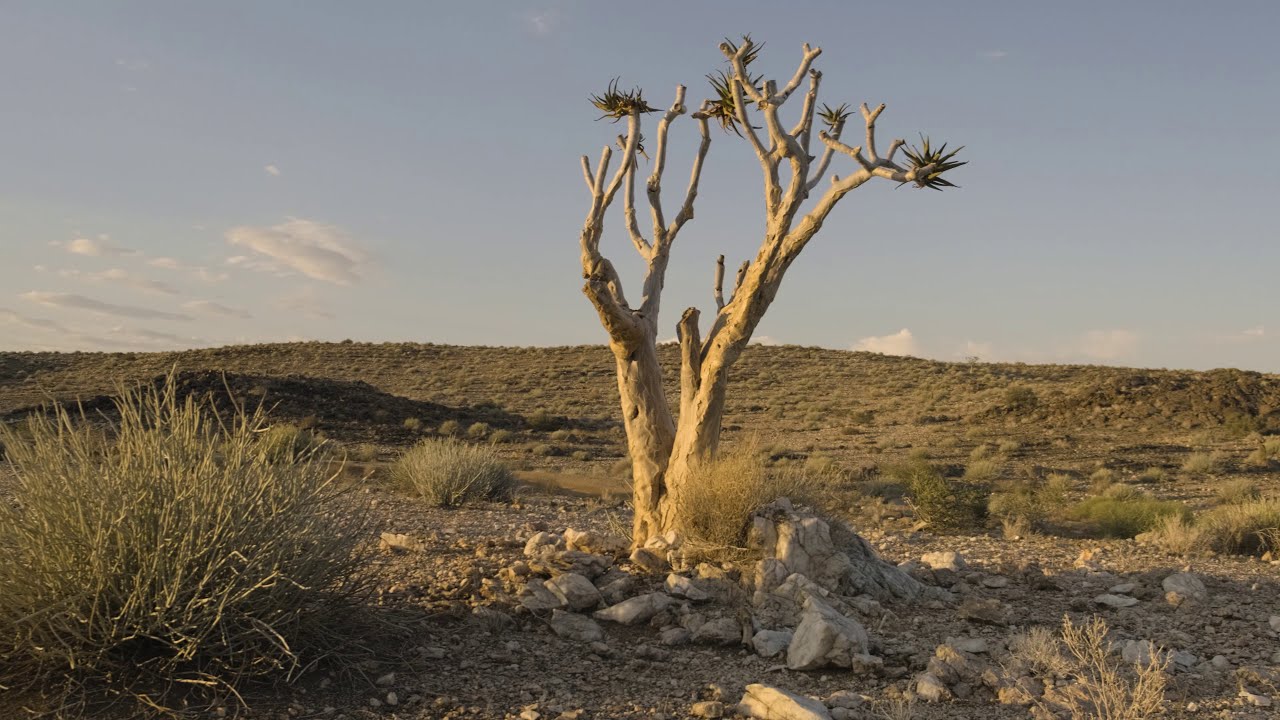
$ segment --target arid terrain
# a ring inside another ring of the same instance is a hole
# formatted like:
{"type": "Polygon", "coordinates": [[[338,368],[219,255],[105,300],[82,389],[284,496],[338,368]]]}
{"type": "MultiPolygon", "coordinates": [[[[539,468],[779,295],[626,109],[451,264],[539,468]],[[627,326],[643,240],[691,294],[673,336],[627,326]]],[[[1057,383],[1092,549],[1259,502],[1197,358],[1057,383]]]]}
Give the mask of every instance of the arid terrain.
{"type": "MultiPolygon", "coordinates": [[[[1280,715],[1280,531],[1237,539],[1231,549],[1158,533],[1136,508],[1185,515],[1189,524],[1227,508],[1280,500],[1280,376],[1235,370],[1187,371],[935,361],[813,348],[752,346],[732,370],[724,434],[727,450],[750,448],[772,471],[803,474],[823,483],[810,499],[835,526],[845,523],[929,590],[910,600],[872,593],[825,595],[830,604],[865,627],[867,652],[807,669],[761,647],[759,604],[750,600],[759,552],[705,558],[674,554],[649,568],[609,542],[629,531],[628,466],[612,358],[604,347],[508,348],[346,342],[261,345],[166,353],[0,353],[0,418],[15,423],[46,401],[80,404],[87,414],[110,414],[117,384],[149,381],[174,369],[185,391],[269,407],[273,421],[315,433],[346,456],[345,481],[374,507],[373,546],[384,536],[373,567],[381,606],[417,613],[412,637],[352,674],[314,670],[294,685],[245,691],[248,710],[232,700],[202,716],[333,718],[670,718],[731,716],[747,685],[758,683],[826,702],[792,718],[972,718],[1071,717],[1088,673],[1036,654],[1031,630],[1103,618],[1115,658],[1161,666],[1167,716],[1265,718],[1280,715]],[[388,467],[422,438],[452,436],[492,449],[522,480],[515,501],[432,508],[390,482],[388,467]],[[911,469],[924,466],[946,479],[983,486],[982,511],[969,523],[945,528],[912,493],[911,469]],[[565,626],[566,618],[635,597],[663,598],[642,620],[565,626]],[[531,595],[529,580],[587,576],[587,600],[531,595]]],[[[663,345],[670,397],[677,393],[677,348],[663,345]]]]}

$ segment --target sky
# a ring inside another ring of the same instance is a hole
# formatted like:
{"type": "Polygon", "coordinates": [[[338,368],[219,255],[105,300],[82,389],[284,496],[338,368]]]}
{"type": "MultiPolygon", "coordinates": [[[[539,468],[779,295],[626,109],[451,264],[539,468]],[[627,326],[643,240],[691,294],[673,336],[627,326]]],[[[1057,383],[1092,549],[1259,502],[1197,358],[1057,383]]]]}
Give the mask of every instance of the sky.
{"type": "MultiPolygon", "coordinates": [[[[710,92],[704,75],[724,68],[720,39],[747,33],[766,44],[756,67],[785,83],[807,42],[822,47],[822,102],[888,104],[878,124],[880,138],[927,136],[965,147],[953,189],[940,193],[874,181],[845,197],[790,271],[754,340],[936,358],[1280,371],[1280,236],[1275,219],[1279,194],[1280,4],[1271,1],[989,2],[510,2],[148,1],[0,2],[0,336],[4,350],[142,350],[296,340],[402,341],[515,346],[603,343],[607,338],[582,290],[577,238],[589,203],[578,158],[597,155],[622,129],[598,118],[587,98],[616,77],[664,109],[682,83],[693,107],[710,92]]],[[[765,227],[759,163],[741,139],[714,129],[695,212],[674,246],[660,324],[671,338],[682,308],[697,304],[708,322],[714,257],[723,253],[730,268],[755,254],[765,227]]],[[[610,214],[603,246],[636,301],[643,269],[625,234],[619,207],[610,214]]],[[[698,133],[687,115],[672,124],[667,205],[678,205],[698,133]]],[[[847,175],[849,161],[837,158],[831,172],[847,175]]]]}

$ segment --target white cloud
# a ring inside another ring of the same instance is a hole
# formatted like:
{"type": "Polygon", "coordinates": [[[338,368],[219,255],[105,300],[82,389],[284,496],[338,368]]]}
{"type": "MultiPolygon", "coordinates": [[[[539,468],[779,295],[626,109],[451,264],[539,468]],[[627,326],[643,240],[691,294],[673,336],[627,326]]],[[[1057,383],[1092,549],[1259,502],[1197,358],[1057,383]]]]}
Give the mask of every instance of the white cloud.
{"type": "Polygon", "coordinates": [[[782,344],[772,336],[763,336],[753,337],[750,343],[765,346],[776,346],[782,344]]]}
{"type": "Polygon", "coordinates": [[[78,294],[32,291],[21,295],[24,299],[38,304],[66,309],[79,309],[99,314],[138,319],[155,319],[179,321],[192,321],[192,316],[147,308],[114,304],[101,301],[78,294]]]}
{"type": "Polygon", "coordinates": [[[67,251],[74,254],[97,257],[104,256],[114,256],[137,255],[137,251],[111,244],[109,236],[100,234],[97,238],[79,237],[74,239],[65,245],[67,251]]]}
{"type": "Polygon", "coordinates": [[[210,283],[222,282],[229,278],[228,273],[216,273],[203,266],[188,265],[172,257],[156,257],[146,261],[149,266],[170,270],[191,273],[203,282],[210,283]]]}
{"type": "Polygon", "coordinates": [[[231,244],[251,251],[255,255],[230,257],[228,263],[256,270],[293,271],[311,278],[348,286],[359,279],[358,269],[366,262],[366,257],[343,232],[335,227],[304,219],[292,218],[285,222],[271,227],[240,226],[226,232],[226,240],[231,244]]]}
{"type": "Polygon", "coordinates": [[[23,315],[8,309],[0,308],[0,323],[22,327],[31,330],[56,333],[70,333],[68,329],[56,322],[48,319],[23,315]]]}
{"type": "Polygon", "coordinates": [[[281,173],[280,169],[276,165],[272,164],[269,164],[263,167],[265,173],[274,177],[279,177],[281,173]]]}
{"type": "Polygon", "coordinates": [[[5,338],[9,343],[18,342],[13,347],[38,350],[63,351],[91,349],[98,350],[150,350],[207,345],[207,341],[197,337],[189,337],[143,328],[132,328],[117,326],[106,329],[100,335],[83,332],[48,319],[28,316],[0,307],[0,326],[13,326],[33,333],[19,339],[11,333],[6,333],[5,338]]]}
{"type": "Polygon", "coordinates": [[[216,302],[205,300],[194,300],[183,304],[183,308],[189,311],[202,314],[215,315],[243,319],[251,319],[253,316],[249,311],[239,308],[230,307],[216,302]]]}
{"type": "Polygon", "coordinates": [[[1241,334],[1247,338],[1261,338],[1265,336],[1265,329],[1263,325],[1259,325],[1245,330],[1241,334]]]}
{"type": "Polygon", "coordinates": [[[1077,353],[1094,360],[1111,361],[1131,358],[1136,355],[1139,343],[1139,338],[1134,332],[1126,330],[1094,330],[1086,333],[1080,338],[1075,349],[1077,353]]]}
{"type": "Polygon", "coordinates": [[[1005,50],[995,49],[990,50],[983,50],[978,53],[979,57],[990,60],[997,61],[1008,57],[1009,52],[1005,50]]]}
{"type": "Polygon", "coordinates": [[[920,351],[917,342],[909,329],[903,328],[899,332],[884,336],[871,336],[860,339],[852,346],[851,350],[873,352],[889,355],[897,355],[918,356],[920,351]]]}

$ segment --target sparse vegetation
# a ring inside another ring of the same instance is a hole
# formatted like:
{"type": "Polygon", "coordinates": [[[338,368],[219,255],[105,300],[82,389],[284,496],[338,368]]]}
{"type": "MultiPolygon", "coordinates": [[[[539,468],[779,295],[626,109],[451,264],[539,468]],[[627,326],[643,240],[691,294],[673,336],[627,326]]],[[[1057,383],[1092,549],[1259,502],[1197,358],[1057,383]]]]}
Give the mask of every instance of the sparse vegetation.
{"type": "Polygon", "coordinates": [[[207,405],[191,397],[179,401],[172,384],[126,391],[116,405],[118,420],[107,430],[61,408],[31,418],[26,439],[0,424],[15,475],[14,502],[0,506],[0,684],[19,687],[89,688],[136,694],[152,707],[170,702],[165,688],[207,689],[220,693],[237,681],[259,677],[291,678],[314,660],[345,650],[356,607],[368,590],[361,577],[366,561],[358,549],[366,531],[363,512],[351,501],[335,512],[338,492],[319,448],[295,441],[303,434],[270,429],[260,411],[219,421],[207,405]]]}
{"type": "Polygon", "coordinates": [[[1164,692],[1167,681],[1166,671],[1169,661],[1167,654],[1154,652],[1146,663],[1125,663],[1114,655],[1106,622],[1096,616],[1078,625],[1064,615],[1062,631],[1062,645],[1071,661],[1068,673],[1075,677],[1080,693],[1069,695],[1073,717],[1103,720],[1146,720],[1161,713],[1165,705],[1164,692]]]}
{"type": "Polygon", "coordinates": [[[509,469],[485,447],[466,444],[450,438],[434,438],[423,440],[403,454],[391,468],[391,477],[394,483],[415,493],[432,505],[440,507],[455,507],[470,501],[483,500],[510,500],[515,487],[515,481],[509,469]]]}
{"type": "Polygon", "coordinates": [[[1223,458],[1221,452],[1201,452],[1193,453],[1186,458],[1181,467],[1182,471],[1191,474],[1208,474],[1216,472],[1222,464],[1223,458]]]}
{"type": "Polygon", "coordinates": [[[933,465],[925,461],[913,461],[890,467],[887,473],[889,477],[903,484],[918,517],[937,530],[956,531],[979,527],[986,518],[989,489],[986,485],[962,480],[958,481],[947,478],[933,465]]]}
{"type": "Polygon", "coordinates": [[[697,466],[697,481],[690,484],[676,506],[688,528],[688,536],[694,543],[714,548],[743,547],[751,513],[781,497],[788,497],[794,502],[803,502],[817,489],[808,476],[795,470],[770,470],[761,459],[761,453],[750,445],[722,456],[715,461],[697,466]]]}
{"type": "Polygon", "coordinates": [[[1117,485],[1106,494],[1085,499],[1070,508],[1068,515],[1074,519],[1088,523],[1100,534],[1107,537],[1130,538],[1154,528],[1163,518],[1171,515],[1190,516],[1190,510],[1184,505],[1176,501],[1162,501],[1146,495],[1129,486],[1117,485]]]}

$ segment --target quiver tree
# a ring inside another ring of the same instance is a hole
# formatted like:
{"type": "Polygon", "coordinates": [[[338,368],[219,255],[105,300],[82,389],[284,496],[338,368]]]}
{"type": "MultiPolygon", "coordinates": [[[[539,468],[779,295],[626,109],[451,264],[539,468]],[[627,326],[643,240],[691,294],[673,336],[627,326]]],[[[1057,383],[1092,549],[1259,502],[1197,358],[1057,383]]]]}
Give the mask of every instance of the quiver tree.
{"type": "Polygon", "coordinates": [[[642,115],[658,112],[645,101],[642,90],[620,91],[616,81],[591,101],[607,118],[626,122],[627,134],[617,137],[622,158],[610,175],[612,148],[606,145],[593,171],[589,158],[582,156],[582,167],[591,202],[581,234],[581,258],[587,296],[596,307],[615,357],[620,398],[633,471],[635,514],[633,540],[638,546],[653,536],[681,528],[681,497],[700,465],[714,457],[719,440],[729,369],[741,354],[776,295],[787,270],[844,196],[875,178],[937,190],[952,186],[942,174],[964,163],[953,160],[958,151],[932,146],[926,138],[914,149],[898,138],[882,154],[876,142],[876,123],[885,106],[859,108],[866,132],[863,145],[851,146],[841,139],[851,112],[847,106],[817,108],[821,72],[811,66],[822,50],[803,45],[803,56],[793,77],[783,87],[748,73],[759,48],[748,37],[738,46],[726,41],[719,46],[728,60],[728,71],[709,77],[716,95],[692,114],[701,135],[682,203],[669,221],[661,200],[669,130],[674,120],[687,113],[685,86],[677,86],[673,104],[659,117],[650,157],[641,130],[642,115]],[[713,120],[745,140],[758,158],[763,175],[766,230],[757,254],[739,268],[726,300],[723,255],[714,268],[715,313],[703,337],[696,307],[685,310],[677,325],[681,361],[679,412],[675,417],[666,399],[656,347],[661,296],[672,245],[692,217],[702,170],[711,142],[709,123],[713,120]],[[633,246],[647,264],[638,306],[627,301],[616,269],[600,250],[605,214],[622,190],[624,226],[633,246]],[[649,157],[652,169],[644,183],[651,223],[649,238],[641,231],[635,204],[638,155],[649,157]],[[779,111],[808,78],[797,122],[785,127],[779,111]],[[835,155],[845,156],[854,163],[851,174],[832,176],[829,186],[818,188],[835,155]],[[810,154],[821,143],[821,157],[810,154]]]}

